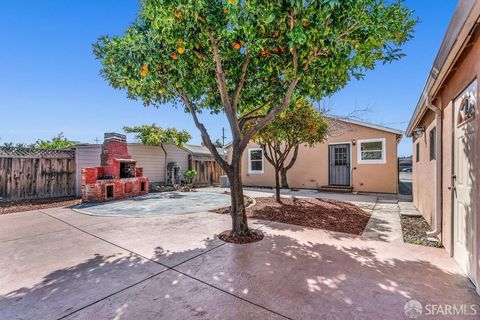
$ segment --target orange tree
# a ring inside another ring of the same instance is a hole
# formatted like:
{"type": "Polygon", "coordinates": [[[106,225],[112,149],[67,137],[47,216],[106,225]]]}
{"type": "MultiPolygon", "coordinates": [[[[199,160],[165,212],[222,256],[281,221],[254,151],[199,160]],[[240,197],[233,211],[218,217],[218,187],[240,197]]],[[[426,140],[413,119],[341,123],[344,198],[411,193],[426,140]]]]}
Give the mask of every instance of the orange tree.
{"type": "Polygon", "coordinates": [[[250,235],[245,210],[241,177],[241,156],[251,138],[262,128],[287,108],[293,95],[317,100],[344,87],[352,77],[361,78],[366,70],[374,68],[378,62],[388,62],[402,57],[400,46],[410,38],[415,22],[410,11],[399,2],[380,0],[278,0],[144,0],[136,19],[121,36],[102,36],[94,46],[94,53],[103,65],[101,73],[114,88],[125,89],[129,98],[142,100],[144,104],[158,106],[168,103],[182,106],[192,117],[196,127],[200,130],[203,142],[229,177],[231,189],[232,234],[238,237],[250,235]],[[218,153],[207,130],[197,115],[206,109],[214,113],[224,113],[229,123],[232,139],[232,156],[230,164],[218,153]],[[246,133],[243,128],[248,124],[250,128],[246,133]]]}
{"type": "Polygon", "coordinates": [[[275,193],[277,202],[281,202],[280,193],[280,176],[282,187],[288,188],[287,173],[293,166],[297,159],[299,149],[302,144],[311,147],[325,140],[328,128],[328,121],[305,99],[300,99],[293,103],[277,117],[260,130],[254,135],[253,140],[260,145],[263,150],[265,158],[274,168],[276,192],[275,193]]]}

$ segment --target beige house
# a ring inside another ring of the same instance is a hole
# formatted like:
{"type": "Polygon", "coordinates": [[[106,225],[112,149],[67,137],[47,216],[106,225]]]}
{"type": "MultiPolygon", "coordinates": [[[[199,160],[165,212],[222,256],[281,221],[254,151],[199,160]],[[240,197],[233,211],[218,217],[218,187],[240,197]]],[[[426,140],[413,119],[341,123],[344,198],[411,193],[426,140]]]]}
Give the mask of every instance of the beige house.
{"type": "MultiPolygon", "coordinates": [[[[289,186],[293,188],[331,189],[349,191],[389,193],[397,193],[398,187],[397,146],[402,136],[401,131],[359,121],[330,118],[331,129],[334,124],[337,129],[329,131],[333,133],[322,143],[318,144],[313,147],[301,146],[295,165],[288,171],[287,175],[289,186]]],[[[264,158],[262,149],[254,143],[250,143],[244,153],[242,160],[242,179],[245,186],[273,187],[275,183],[273,166],[264,158]]],[[[228,151],[230,159],[231,147],[228,151]]]]}
{"type": "Polygon", "coordinates": [[[480,182],[480,138],[478,133],[480,126],[480,113],[478,107],[478,79],[480,72],[480,1],[462,0],[458,5],[447,30],[420,98],[407,130],[407,135],[413,137],[413,196],[415,205],[434,229],[430,236],[438,236],[447,250],[477,287],[479,294],[480,268],[480,204],[479,200],[480,182]]]}

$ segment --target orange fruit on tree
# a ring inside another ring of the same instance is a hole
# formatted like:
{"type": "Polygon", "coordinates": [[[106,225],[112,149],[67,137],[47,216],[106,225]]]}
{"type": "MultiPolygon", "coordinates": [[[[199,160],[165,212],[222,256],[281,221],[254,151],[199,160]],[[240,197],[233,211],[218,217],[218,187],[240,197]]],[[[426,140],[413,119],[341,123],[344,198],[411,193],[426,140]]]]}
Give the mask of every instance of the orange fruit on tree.
{"type": "Polygon", "coordinates": [[[238,50],[238,49],[242,48],[241,47],[240,43],[235,42],[232,46],[233,48],[238,50]]]}
{"type": "Polygon", "coordinates": [[[171,53],[173,54],[170,54],[171,59],[176,60],[178,59],[177,55],[175,53],[171,53]]]}
{"type": "Polygon", "coordinates": [[[141,71],[141,75],[142,77],[146,77],[148,71],[148,67],[147,65],[143,65],[141,71]]]}
{"type": "Polygon", "coordinates": [[[297,103],[296,106],[297,110],[298,109],[302,107],[302,104],[301,103],[297,103]]]}
{"type": "Polygon", "coordinates": [[[183,54],[184,52],[184,48],[182,47],[178,47],[177,51],[178,51],[179,54],[183,54]]]}

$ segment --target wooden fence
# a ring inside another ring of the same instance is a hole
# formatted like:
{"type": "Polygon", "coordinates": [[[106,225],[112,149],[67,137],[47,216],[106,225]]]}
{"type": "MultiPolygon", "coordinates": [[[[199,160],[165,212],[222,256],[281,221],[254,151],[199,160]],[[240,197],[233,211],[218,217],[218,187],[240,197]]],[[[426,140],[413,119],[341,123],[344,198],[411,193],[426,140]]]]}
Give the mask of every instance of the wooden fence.
{"type": "Polygon", "coordinates": [[[192,158],[190,155],[189,160],[189,169],[196,170],[197,174],[193,182],[193,186],[209,186],[215,184],[219,184],[220,180],[220,176],[225,174],[224,170],[214,160],[210,158],[192,158]]]}
{"type": "Polygon", "coordinates": [[[75,161],[75,155],[74,151],[53,150],[44,150],[24,148],[10,148],[0,147],[0,200],[12,200],[46,198],[75,196],[75,174],[76,170],[75,161]]]}

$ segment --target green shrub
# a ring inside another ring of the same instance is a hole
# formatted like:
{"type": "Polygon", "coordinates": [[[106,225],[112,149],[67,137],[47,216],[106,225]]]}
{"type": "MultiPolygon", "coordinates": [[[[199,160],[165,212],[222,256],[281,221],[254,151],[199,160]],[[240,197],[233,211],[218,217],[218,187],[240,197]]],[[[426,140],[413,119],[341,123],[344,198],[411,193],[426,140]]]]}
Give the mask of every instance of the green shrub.
{"type": "Polygon", "coordinates": [[[198,173],[194,170],[189,170],[184,173],[184,177],[185,177],[188,184],[191,184],[196,176],[197,174],[198,173]]]}

